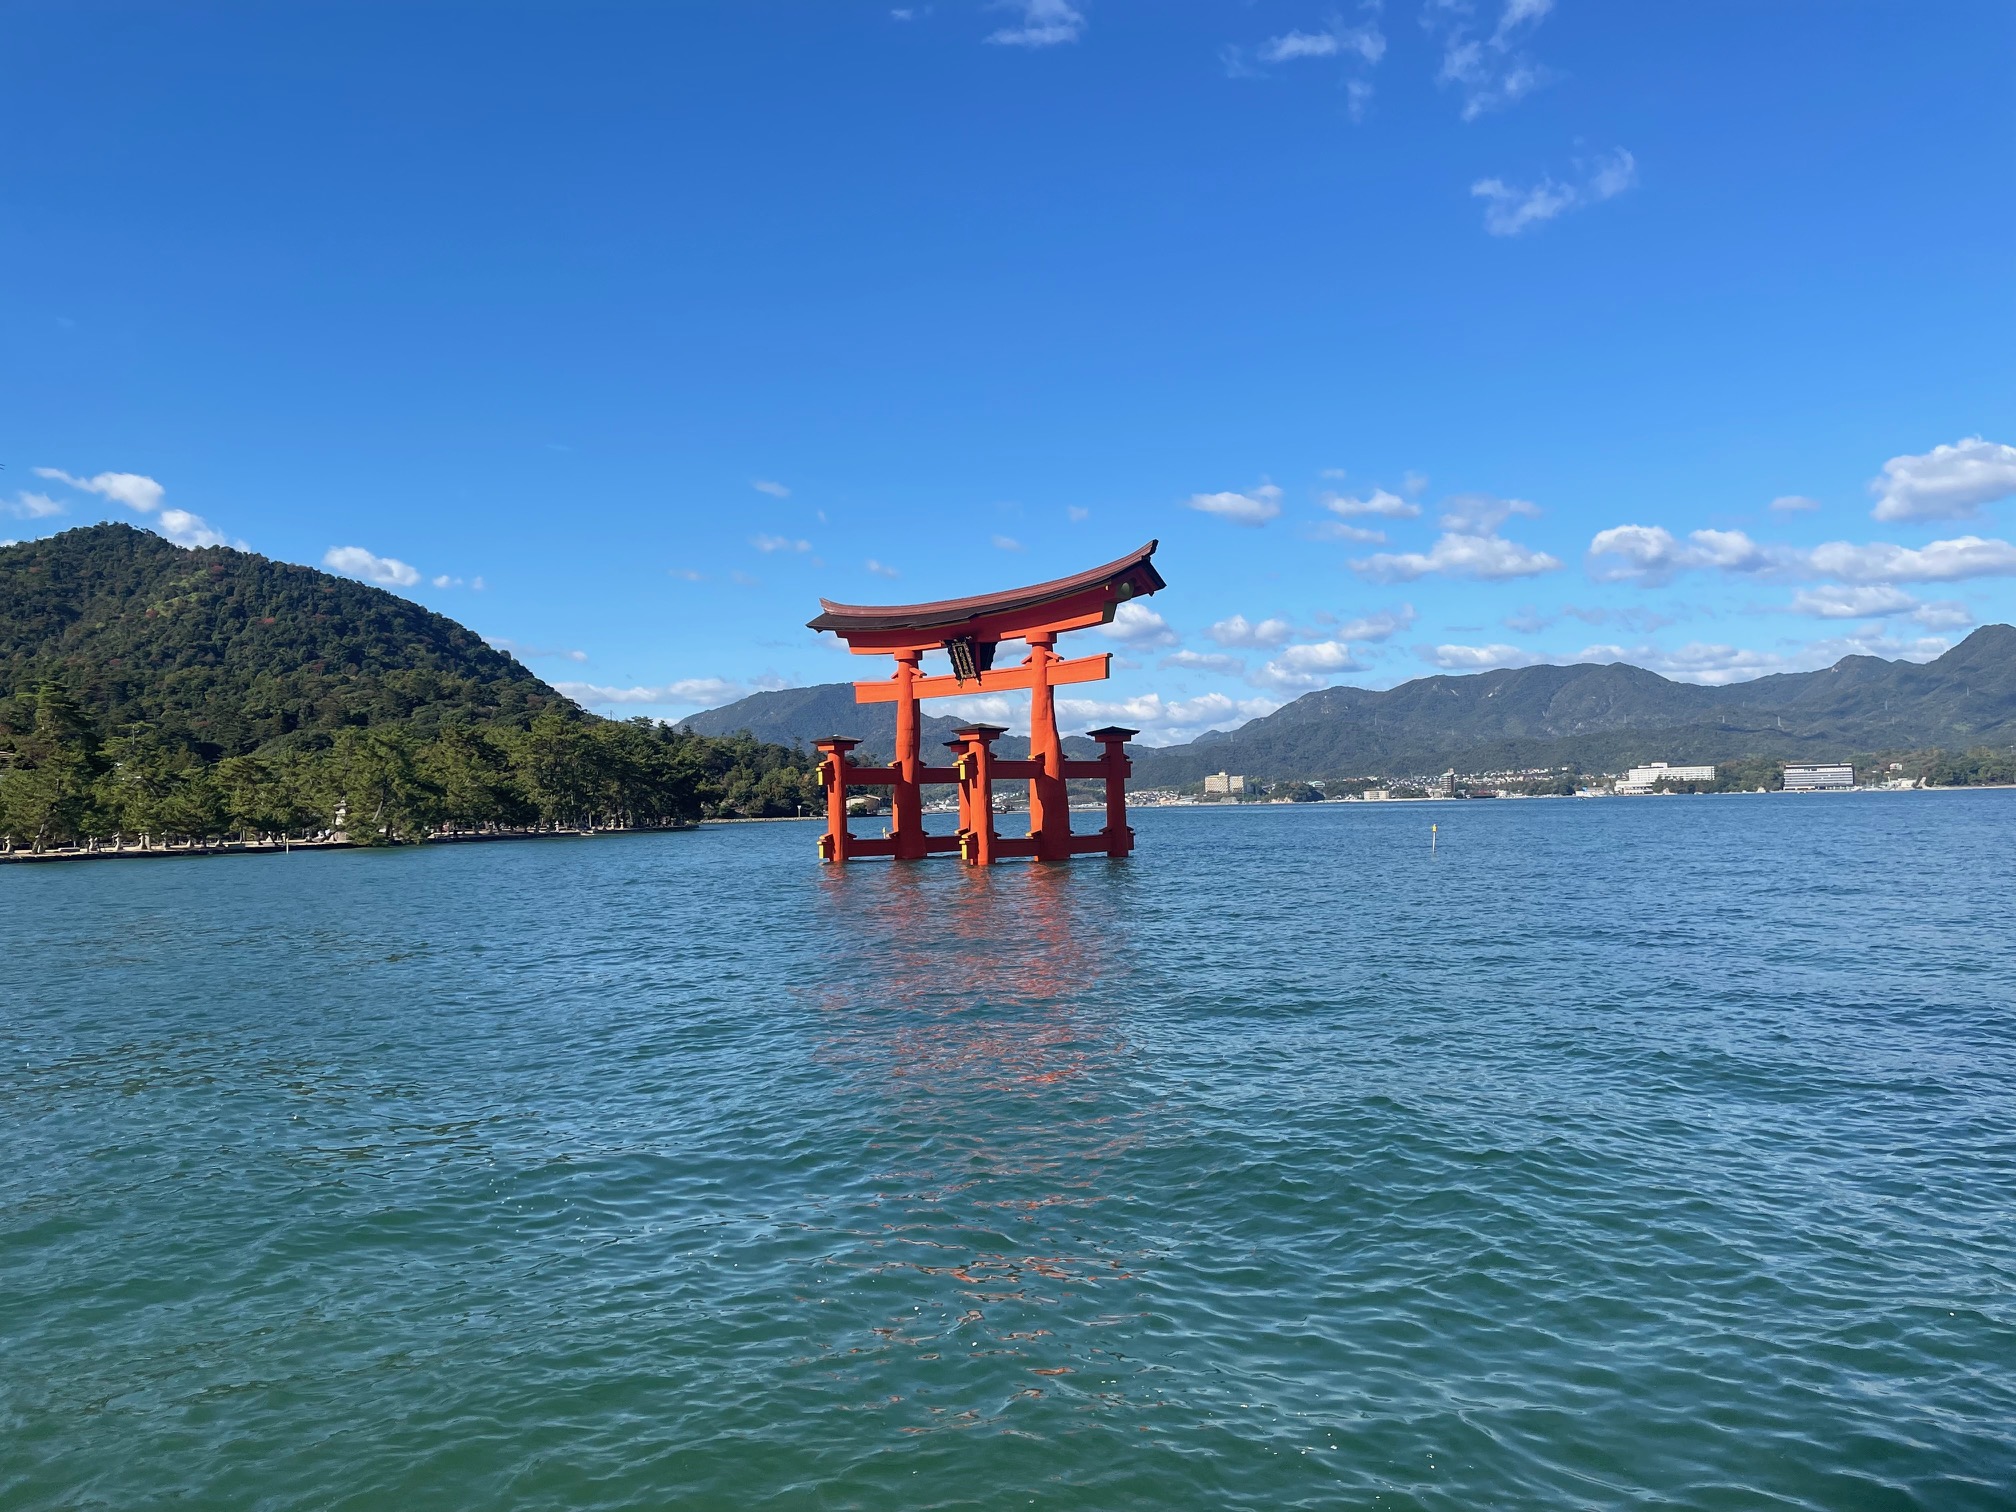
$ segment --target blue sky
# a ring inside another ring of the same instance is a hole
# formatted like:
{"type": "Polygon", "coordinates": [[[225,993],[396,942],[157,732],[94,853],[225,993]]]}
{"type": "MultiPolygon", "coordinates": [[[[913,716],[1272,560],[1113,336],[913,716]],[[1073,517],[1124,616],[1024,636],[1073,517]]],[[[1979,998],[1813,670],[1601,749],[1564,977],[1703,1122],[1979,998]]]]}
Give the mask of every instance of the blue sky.
{"type": "Polygon", "coordinates": [[[1120,718],[1162,741],[1229,724],[1334,681],[1382,687],[1439,669],[1612,658],[1707,682],[1826,664],[1851,651],[1929,657],[1980,622],[2016,620],[2015,10],[2005,4],[1281,3],[1019,0],[1015,3],[154,3],[18,0],[6,12],[0,143],[0,539],[112,517],[374,579],[477,628],[598,709],[674,717],[752,689],[880,673],[802,631],[818,600],[913,601],[1058,576],[1158,538],[1169,589],[1095,645],[1120,653],[1117,675],[1063,710],[1079,726],[1120,718]]]}

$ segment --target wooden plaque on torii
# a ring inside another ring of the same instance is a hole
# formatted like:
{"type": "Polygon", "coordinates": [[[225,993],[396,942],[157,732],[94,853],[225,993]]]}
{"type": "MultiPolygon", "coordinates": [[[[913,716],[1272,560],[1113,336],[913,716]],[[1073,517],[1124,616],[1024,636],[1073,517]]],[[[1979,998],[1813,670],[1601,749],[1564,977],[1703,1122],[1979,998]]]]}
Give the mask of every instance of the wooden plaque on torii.
{"type": "Polygon", "coordinates": [[[849,757],[858,740],[837,735],[818,742],[827,797],[827,828],[820,841],[821,859],[838,863],[873,855],[915,860],[937,853],[954,853],[973,866],[1013,857],[1063,861],[1076,854],[1129,855],[1134,840],[1126,821],[1124,784],[1130,770],[1124,743],[1139,732],[1114,726],[1088,732],[1101,743],[1102,755],[1094,760],[1065,760],[1056,722],[1053,688],[1108,677],[1109,654],[1063,659],[1054,651],[1059,634],[1112,622],[1120,605],[1167,586],[1151,562],[1158,543],[1152,541],[1127,557],[1070,577],[989,595],[908,606],[854,606],[821,600],[823,611],[807,627],[840,636],[855,655],[892,655],[897,667],[889,680],[855,683],[856,702],[896,704],[895,759],[886,767],[856,766],[849,757]],[[1030,748],[1026,761],[999,760],[991,749],[1005,727],[978,723],[962,728],[948,745],[956,758],[951,766],[928,766],[922,761],[919,704],[922,699],[1023,690],[1031,695],[1030,748]],[[883,838],[856,837],[848,831],[847,790],[857,785],[890,787],[892,823],[883,838]],[[1096,834],[1072,834],[1066,786],[1070,778],[1104,779],[1106,827],[1096,834]],[[1029,831],[1022,839],[994,833],[993,784],[996,779],[1029,781],[1029,831]],[[922,827],[922,787],[927,784],[957,784],[960,824],[957,835],[933,836],[922,827]],[[1021,663],[1000,669],[993,665],[1001,642],[1024,641],[1029,652],[1021,663]],[[924,652],[943,649],[952,660],[951,674],[925,676],[919,669],[924,652]]]}

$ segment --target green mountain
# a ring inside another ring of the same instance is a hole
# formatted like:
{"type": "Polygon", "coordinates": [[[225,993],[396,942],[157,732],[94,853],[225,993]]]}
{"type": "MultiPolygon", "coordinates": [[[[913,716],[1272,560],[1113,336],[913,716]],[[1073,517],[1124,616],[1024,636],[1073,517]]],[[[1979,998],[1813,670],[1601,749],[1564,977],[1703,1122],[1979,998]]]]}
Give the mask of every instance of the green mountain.
{"type": "Polygon", "coordinates": [[[516,661],[454,621],[381,589],[222,546],[191,551],[124,524],[104,523],[0,549],[0,700],[52,679],[67,687],[97,726],[109,734],[140,724],[211,759],[250,752],[297,733],[399,722],[422,734],[456,723],[525,723],[545,709],[573,714],[575,706],[516,661]]]}
{"type": "Polygon", "coordinates": [[[712,739],[647,721],[604,721],[586,713],[465,627],[381,589],[229,548],[187,550],[143,531],[109,523],[0,549],[0,850],[135,840],[203,842],[230,835],[302,835],[342,828],[354,842],[377,843],[451,832],[661,826],[707,815],[783,816],[818,807],[820,776],[805,756],[745,739],[712,739]]]}
{"type": "MultiPolygon", "coordinates": [[[[1234,731],[1208,734],[1185,746],[1134,749],[1137,784],[1181,784],[1225,768],[1268,779],[1502,770],[1572,764],[1583,770],[1617,770],[1644,761],[1719,762],[1749,757],[1828,758],[1884,750],[1962,749],[2016,743],[2016,627],[1983,626],[1941,658],[1925,664],[1854,655],[1818,672],[1777,675],[1719,688],[1680,683],[1627,664],[1548,666],[1419,679],[1382,692],[1341,686],[1310,693],[1234,731]]],[[[748,729],[760,739],[788,745],[831,733],[852,734],[883,753],[894,740],[891,705],[856,706],[850,684],[835,683],[762,694],[689,718],[685,727],[713,735],[748,729]]],[[[930,716],[925,723],[927,752],[959,722],[930,716]]]]}

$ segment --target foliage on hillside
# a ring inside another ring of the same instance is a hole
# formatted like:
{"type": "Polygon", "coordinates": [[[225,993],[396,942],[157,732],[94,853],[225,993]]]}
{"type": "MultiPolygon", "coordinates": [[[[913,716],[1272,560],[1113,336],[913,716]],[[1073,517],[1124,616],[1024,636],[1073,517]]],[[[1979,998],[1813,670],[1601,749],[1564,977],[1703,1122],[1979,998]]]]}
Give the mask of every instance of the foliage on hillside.
{"type": "Polygon", "coordinates": [[[1932,786],[2016,785],[2016,749],[1998,750],[1980,748],[1959,754],[1933,752],[1924,765],[1923,776],[1932,786]]]}
{"type": "Polygon", "coordinates": [[[128,526],[107,523],[0,551],[0,843],[46,846],[117,835],[207,839],[227,834],[301,834],[346,826],[355,838],[403,839],[439,829],[660,825],[704,816],[791,814],[822,802],[813,757],[744,737],[709,738],[647,722],[595,720],[465,627],[386,591],[224,547],[190,551],[128,526]]]}
{"type": "Polygon", "coordinates": [[[109,522],[0,550],[0,694],[18,693],[52,680],[66,688],[98,727],[109,732],[144,725],[161,739],[211,760],[254,752],[290,737],[396,723],[427,735],[456,723],[527,722],[545,710],[579,716],[567,699],[470,630],[394,594],[312,569],[222,547],[187,550],[145,531],[109,522]]]}
{"type": "Polygon", "coordinates": [[[644,720],[617,722],[571,719],[549,709],[523,728],[502,724],[449,726],[428,737],[403,724],[346,728],[317,740],[276,743],[263,751],[206,762],[197,751],[144,729],[104,738],[75,698],[57,684],[0,703],[0,844],[40,848],[116,838],[206,842],[228,836],[298,836],[340,829],[365,843],[416,839],[438,830],[477,831],[567,827],[659,827],[714,814],[791,814],[822,801],[817,772],[805,755],[745,739],[711,739],[644,720]]]}

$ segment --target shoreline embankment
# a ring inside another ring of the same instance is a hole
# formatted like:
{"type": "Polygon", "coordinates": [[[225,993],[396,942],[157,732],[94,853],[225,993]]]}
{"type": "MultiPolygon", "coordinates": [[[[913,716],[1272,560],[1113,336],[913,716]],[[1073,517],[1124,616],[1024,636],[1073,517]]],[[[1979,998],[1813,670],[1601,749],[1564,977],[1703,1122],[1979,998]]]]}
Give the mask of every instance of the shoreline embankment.
{"type": "Polygon", "coordinates": [[[360,849],[401,849],[419,845],[429,846],[516,841],[601,838],[605,836],[686,833],[702,827],[698,823],[667,826],[439,834],[420,840],[368,846],[341,836],[322,839],[142,846],[136,845],[0,851],[0,863],[32,864],[77,861],[152,859],[194,859],[238,855],[268,855],[360,849]]]}

